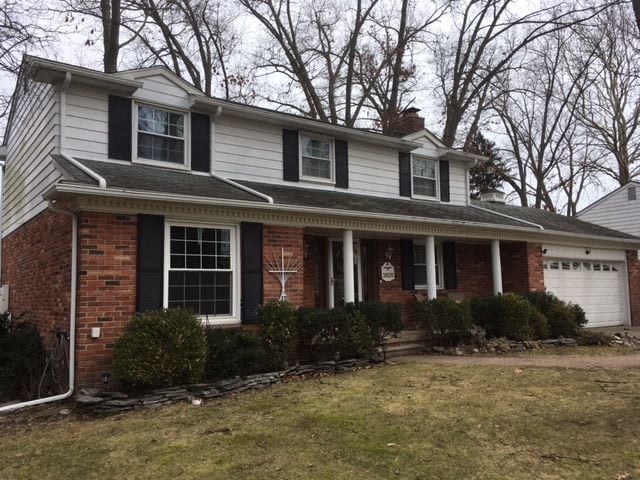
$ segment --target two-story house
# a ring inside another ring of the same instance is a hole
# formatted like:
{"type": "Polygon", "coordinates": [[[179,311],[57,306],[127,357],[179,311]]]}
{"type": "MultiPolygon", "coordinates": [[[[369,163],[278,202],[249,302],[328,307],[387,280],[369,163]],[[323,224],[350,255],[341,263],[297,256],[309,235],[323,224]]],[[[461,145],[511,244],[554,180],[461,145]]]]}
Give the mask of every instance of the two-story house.
{"type": "Polygon", "coordinates": [[[190,307],[211,325],[252,324],[258,304],[282,296],[280,276],[287,270],[286,298],[296,305],[330,307],[370,299],[403,304],[406,324],[411,325],[411,307],[417,295],[469,297],[505,291],[522,292],[547,288],[584,306],[592,325],[640,323],[640,270],[636,253],[640,240],[627,234],[542,211],[469,200],[469,168],[478,157],[446,147],[426,129],[414,109],[406,112],[398,129],[406,135],[391,137],[209,97],[164,68],[149,68],[110,74],[27,56],[17,84],[5,140],[7,152],[3,191],[2,282],[8,286],[12,316],[38,325],[45,338],[57,330],[77,326],[73,342],[78,386],[98,385],[102,374],[111,370],[112,346],[135,311],[177,306],[190,307]]]}

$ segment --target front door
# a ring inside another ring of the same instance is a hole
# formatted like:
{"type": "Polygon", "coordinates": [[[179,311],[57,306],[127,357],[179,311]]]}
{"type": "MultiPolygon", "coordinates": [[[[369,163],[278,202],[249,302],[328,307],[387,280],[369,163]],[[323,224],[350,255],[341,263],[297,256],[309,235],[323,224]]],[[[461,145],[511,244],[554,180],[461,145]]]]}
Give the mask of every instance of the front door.
{"type": "MultiPolygon", "coordinates": [[[[328,267],[329,279],[329,299],[328,303],[330,308],[344,306],[344,275],[343,252],[343,241],[330,239],[329,242],[329,263],[328,267]]],[[[360,258],[359,240],[354,241],[354,265],[355,299],[357,303],[362,298],[360,258]]]]}

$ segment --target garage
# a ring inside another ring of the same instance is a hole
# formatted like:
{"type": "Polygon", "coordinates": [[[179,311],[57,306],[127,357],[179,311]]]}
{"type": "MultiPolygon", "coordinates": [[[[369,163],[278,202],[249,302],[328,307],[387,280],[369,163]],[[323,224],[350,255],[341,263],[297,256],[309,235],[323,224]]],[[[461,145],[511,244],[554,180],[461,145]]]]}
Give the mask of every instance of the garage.
{"type": "Polygon", "coordinates": [[[589,249],[577,249],[564,247],[547,247],[543,263],[545,288],[565,301],[578,304],[585,310],[588,321],[588,327],[614,326],[628,324],[626,272],[623,252],[611,251],[593,251],[589,249]],[[559,253],[569,254],[560,257],[559,253]]]}

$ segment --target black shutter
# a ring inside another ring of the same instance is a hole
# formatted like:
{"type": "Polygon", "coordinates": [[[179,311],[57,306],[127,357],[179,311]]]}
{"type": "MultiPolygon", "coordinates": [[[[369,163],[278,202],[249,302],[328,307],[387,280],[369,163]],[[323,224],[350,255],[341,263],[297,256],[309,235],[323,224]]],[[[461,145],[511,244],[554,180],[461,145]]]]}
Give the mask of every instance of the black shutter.
{"type": "Polygon", "coordinates": [[[412,197],[411,186],[411,154],[404,152],[399,152],[399,158],[400,192],[400,196],[408,197],[412,197]]]}
{"type": "Polygon", "coordinates": [[[243,324],[251,324],[256,323],[257,319],[256,309],[263,302],[263,225],[259,223],[242,222],[241,227],[241,319],[243,324]]]}
{"type": "Polygon", "coordinates": [[[414,271],[413,248],[413,240],[409,239],[403,239],[400,241],[401,251],[401,263],[402,285],[402,290],[415,290],[414,271]]]}
{"type": "Polygon", "coordinates": [[[348,173],[348,145],[347,141],[341,140],[335,140],[334,144],[335,146],[335,169],[336,179],[335,186],[339,188],[348,188],[349,184],[348,173]]]}
{"type": "Polygon", "coordinates": [[[450,289],[454,290],[457,289],[456,257],[456,250],[454,242],[442,242],[443,256],[443,262],[444,284],[445,289],[450,289]]]}
{"type": "Polygon", "coordinates": [[[164,272],[163,268],[164,252],[164,217],[153,215],[138,215],[138,244],[137,267],[137,311],[141,312],[163,308],[163,284],[164,272]]]}
{"type": "Polygon", "coordinates": [[[132,149],[132,103],[131,99],[117,96],[109,95],[108,100],[108,157],[112,159],[131,161],[132,149]]]}
{"type": "Polygon", "coordinates": [[[211,145],[210,140],[210,119],[209,115],[197,113],[191,113],[191,170],[202,172],[210,172],[210,149],[211,145]]]}
{"type": "Polygon", "coordinates": [[[449,166],[449,162],[444,160],[439,160],[440,185],[440,200],[444,202],[450,202],[449,166]]]}
{"type": "Polygon", "coordinates": [[[299,158],[298,131],[283,129],[283,177],[284,181],[299,182],[299,158]]]}

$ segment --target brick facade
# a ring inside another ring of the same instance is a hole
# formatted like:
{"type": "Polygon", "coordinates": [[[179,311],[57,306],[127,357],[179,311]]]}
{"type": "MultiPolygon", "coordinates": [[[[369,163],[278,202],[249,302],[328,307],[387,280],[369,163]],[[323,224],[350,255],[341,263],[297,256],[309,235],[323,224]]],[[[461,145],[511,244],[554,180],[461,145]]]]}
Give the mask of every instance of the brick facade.
{"type": "Polygon", "coordinates": [[[414,328],[415,326],[412,319],[413,305],[416,301],[414,290],[402,290],[402,281],[401,246],[399,240],[378,240],[376,243],[376,274],[380,279],[382,265],[387,261],[385,252],[389,244],[393,249],[393,253],[389,261],[394,267],[395,279],[389,282],[383,281],[378,281],[378,297],[380,302],[395,303],[400,304],[402,308],[402,316],[403,322],[407,328],[414,328]]]}
{"type": "MultiPolygon", "coordinates": [[[[273,262],[275,256],[280,263],[281,249],[284,248],[285,256],[302,261],[304,258],[304,229],[297,227],[286,227],[280,226],[264,225],[263,232],[263,256],[264,262],[273,262]]],[[[286,292],[288,296],[288,300],[296,306],[302,306],[304,303],[304,263],[297,273],[292,276],[288,281],[286,287],[286,292]]],[[[263,297],[265,302],[280,298],[281,291],[280,282],[265,268],[263,274],[263,297]]]]}
{"type": "Polygon", "coordinates": [[[79,217],[78,248],[78,270],[76,382],[78,387],[102,386],[101,377],[104,372],[112,373],[113,351],[113,342],[120,336],[136,309],[136,284],[137,220],[135,216],[97,213],[80,213],[79,217]],[[101,331],[100,339],[91,339],[91,331],[92,327],[99,327],[101,331]]]}
{"type": "Polygon", "coordinates": [[[72,221],[70,216],[46,210],[27,223],[11,233],[2,240],[2,281],[9,286],[10,308],[14,321],[28,323],[37,327],[45,343],[49,343],[58,329],[69,331],[72,221]]]}
{"type": "Polygon", "coordinates": [[[630,250],[626,252],[628,274],[629,296],[630,304],[631,324],[635,326],[640,326],[640,262],[638,259],[638,251],[634,250],[630,250]]]}
{"type": "Polygon", "coordinates": [[[524,293],[530,291],[540,291],[545,289],[544,279],[542,252],[542,245],[535,243],[517,242],[515,243],[503,243],[500,245],[501,253],[501,263],[503,275],[503,288],[505,292],[524,293]]]}

